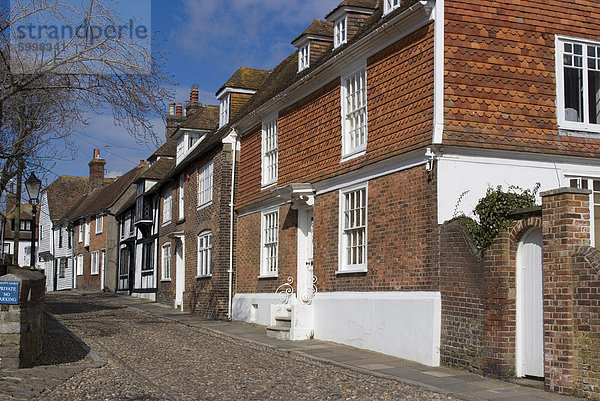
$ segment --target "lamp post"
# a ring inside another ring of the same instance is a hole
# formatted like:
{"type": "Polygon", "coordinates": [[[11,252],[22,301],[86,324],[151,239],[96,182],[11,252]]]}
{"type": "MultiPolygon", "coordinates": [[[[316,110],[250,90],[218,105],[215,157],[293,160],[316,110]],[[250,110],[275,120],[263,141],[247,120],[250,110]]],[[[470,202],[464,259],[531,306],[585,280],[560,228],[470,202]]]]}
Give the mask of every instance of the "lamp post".
{"type": "Polygon", "coordinates": [[[35,231],[37,223],[36,222],[36,214],[37,210],[36,205],[38,201],[39,194],[41,186],[41,181],[36,176],[33,171],[28,178],[25,183],[26,189],[29,196],[32,207],[32,215],[33,223],[32,221],[31,242],[31,246],[30,265],[35,268],[35,231]]]}

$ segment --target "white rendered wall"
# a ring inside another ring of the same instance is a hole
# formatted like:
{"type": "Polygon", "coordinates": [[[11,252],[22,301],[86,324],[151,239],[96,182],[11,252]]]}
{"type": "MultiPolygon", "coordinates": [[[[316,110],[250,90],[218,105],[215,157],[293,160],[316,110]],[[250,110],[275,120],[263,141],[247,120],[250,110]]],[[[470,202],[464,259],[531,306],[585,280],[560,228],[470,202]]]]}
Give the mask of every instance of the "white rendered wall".
{"type": "MultiPolygon", "coordinates": [[[[315,338],[349,345],[411,360],[431,366],[439,366],[440,360],[439,352],[441,332],[441,297],[439,292],[333,292],[329,293],[318,293],[313,300],[313,326],[315,338]]],[[[265,325],[270,325],[270,306],[280,302],[280,298],[275,294],[257,293],[259,294],[235,294],[233,302],[233,319],[265,325]]]]}
{"type": "Polygon", "coordinates": [[[317,339],[341,343],[390,355],[418,362],[430,366],[439,366],[440,361],[441,313],[441,296],[439,292],[333,292],[329,293],[318,293],[313,300],[314,335],[317,339]]]}
{"type": "Polygon", "coordinates": [[[270,324],[271,314],[271,305],[282,303],[280,297],[274,293],[246,293],[244,294],[236,294],[233,299],[232,304],[232,316],[233,320],[237,320],[254,323],[266,326],[270,324]]]}
{"type": "Polygon", "coordinates": [[[488,187],[495,187],[502,184],[503,189],[507,191],[509,185],[515,185],[525,189],[531,189],[538,181],[541,185],[540,191],[548,190],[569,185],[569,177],[600,177],[600,160],[589,158],[570,158],[557,156],[539,155],[511,152],[492,151],[488,152],[460,149],[446,152],[437,160],[438,174],[438,224],[453,218],[458,199],[464,191],[469,191],[462,199],[458,207],[457,213],[463,212],[465,215],[473,217],[472,212],[479,199],[483,197],[488,187]]]}

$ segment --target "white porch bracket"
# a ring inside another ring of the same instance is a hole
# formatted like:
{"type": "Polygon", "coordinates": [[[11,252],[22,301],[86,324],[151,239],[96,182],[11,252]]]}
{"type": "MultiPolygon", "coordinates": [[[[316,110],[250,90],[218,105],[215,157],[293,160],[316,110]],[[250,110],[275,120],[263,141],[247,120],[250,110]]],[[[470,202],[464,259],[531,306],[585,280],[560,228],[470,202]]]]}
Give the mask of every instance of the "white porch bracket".
{"type": "Polygon", "coordinates": [[[311,183],[294,183],[270,190],[277,195],[277,197],[287,202],[291,202],[293,210],[301,210],[311,208],[314,206],[315,191],[311,183]]]}

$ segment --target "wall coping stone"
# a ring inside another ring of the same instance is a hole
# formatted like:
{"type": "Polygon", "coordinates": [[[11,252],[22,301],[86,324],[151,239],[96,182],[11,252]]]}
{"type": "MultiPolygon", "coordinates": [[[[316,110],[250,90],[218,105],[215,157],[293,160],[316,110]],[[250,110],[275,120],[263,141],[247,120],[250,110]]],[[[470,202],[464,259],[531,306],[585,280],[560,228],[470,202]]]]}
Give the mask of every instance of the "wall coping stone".
{"type": "Polygon", "coordinates": [[[541,192],[540,195],[541,197],[545,197],[557,195],[562,194],[586,194],[588,195],[592,193],[592,191],[588,189],[575,188],[571,187],[560,187],[562,188],[558,188],[551,190],[541,192]]]}
{"type": "Polygon", "coordinates": [[[537,217],[541,216],[542,210],[542,206],[538,205],[529,207],[516,209],[508,215],[512,219],[517,220],[524,219],[528,217],[537,217]]]}

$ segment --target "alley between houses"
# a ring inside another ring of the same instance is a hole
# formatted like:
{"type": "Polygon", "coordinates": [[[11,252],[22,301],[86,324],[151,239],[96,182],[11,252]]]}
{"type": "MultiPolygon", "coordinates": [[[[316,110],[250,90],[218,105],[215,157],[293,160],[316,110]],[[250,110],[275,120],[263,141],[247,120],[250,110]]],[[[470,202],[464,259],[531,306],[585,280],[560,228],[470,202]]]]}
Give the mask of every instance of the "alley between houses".
{"type": "MultiPolygon", "coordinates": [[[[89,349],[87,356],[77,345],[65,344],[65,339],[54,336],[55,343],[62,349],[51,352],[43,372],[38,375],[49,377],[47,389],[32,399],[39,400],[292,400],[335,400],[342,399],[365,400],[447,400],[451,398],[433,393],[416,386],[412,386],[331,365],[218,334],[198,327],[192,327],[111,302],[114,297],[100,294],[55,293],[46,295],[47,308],[58,321],[51,333],[61,324],[82,340],[89,349]]],[[[0,390],[0,399],[28,399],[15,393],[9,394],[0,390]]],[[[24,389],[31,378],[31,374],[17,385],[24,389]]],[[[13,379],[18,380],[16,371],[13,379]]]]}

